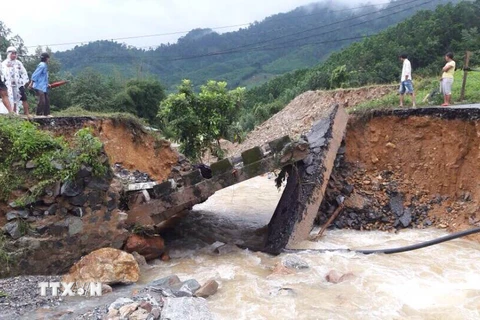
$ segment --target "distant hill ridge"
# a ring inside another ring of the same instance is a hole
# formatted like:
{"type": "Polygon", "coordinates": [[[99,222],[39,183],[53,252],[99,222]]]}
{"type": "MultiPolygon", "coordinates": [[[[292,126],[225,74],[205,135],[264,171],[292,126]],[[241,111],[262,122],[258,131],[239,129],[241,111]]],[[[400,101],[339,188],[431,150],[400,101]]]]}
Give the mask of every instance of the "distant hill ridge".
{"type": "Polygon", "coordinates": [[[62,52],[56,52],[55,57],[62,63],[62,70],[76,73],[87,67],[91,67],[105,74],[118,70],[127,76],[152,75],[159,78],[168,89],[172,89],[184,78],[191,79],[195,85],[199,85],[210,79],[227,81],[230,87],[241,86],[253,86],[263,83],[273,77],[290,71],[313,66],[324,60],[332,53],[367,35],[372,35],[411,16],[419,10],[433,8],[440,4],[450,2],[445,0],[398,0],[382,6],[358,5],[353,10],[345,5],[332,2],[321,2],[298,8],[289,12],[277,14],[266,18],[260,22],[254,22],[248,27],[237,31],[220,34],[211,29],[205,28],[194,29],[173,44],[163,44],[154,50],[139,49],[110,41],[97,41],[62,52]]]}

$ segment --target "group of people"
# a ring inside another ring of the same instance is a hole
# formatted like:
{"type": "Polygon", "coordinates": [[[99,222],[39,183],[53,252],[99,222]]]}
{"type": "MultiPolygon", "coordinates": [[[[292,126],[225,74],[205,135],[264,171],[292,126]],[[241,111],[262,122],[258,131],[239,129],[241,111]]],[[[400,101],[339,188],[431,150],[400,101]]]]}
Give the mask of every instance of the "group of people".
{"type": "Polygon", "coordinates": [[[40,57],[40,62],[32,75],[31,82],[28,76],[27,72],[21,61],[17,59],[17,51],[15,47],[9,46],[6,52],[7,57],[0,65],[0,95],[2,102],[8,113],[20,114],[20,104],[23,108],[24,115],[30,116],[29,106],[25,88],[32,89],[33,87],[38,102],[36,111],[36,115],[41,116],[50,116],[50,106],[48,94],[49,85],[48,74],[48,63],[50,58],[48,53],[42,53],[40,57]]]}
{"type": "MultiPolygon", "coordinates": [[[[456,68],[456,64],[452,57],[454,57],[453,53],[449,52],[444,56],[446,63],[442,70],[442,75],[440,81],[440,88],[442,93],[444,97],[444,102],[441,106],[445,107],[450,105],[451,101],[452,89],[454,78],[454,73],[456,68]]],[[[400,107],[403,107],[404,101],[404,95],[407,94],[411,95],[412,99],[412,103],[413,107],[416,107],[416,101],[415,94],[413,86],[412,77],[412,71],[411,64],[406,54],[403,54],[398,57],[403,63],[400,86],[399,90],[400,96],[400,107]]]]}

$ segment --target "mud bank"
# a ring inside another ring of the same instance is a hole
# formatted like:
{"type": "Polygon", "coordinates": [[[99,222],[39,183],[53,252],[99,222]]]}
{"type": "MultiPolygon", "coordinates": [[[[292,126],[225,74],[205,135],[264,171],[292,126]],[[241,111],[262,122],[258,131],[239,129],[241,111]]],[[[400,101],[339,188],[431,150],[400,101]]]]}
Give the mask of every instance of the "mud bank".
{"type": "MultiPolygon", "coordinates": [[[[480,194],[480,186],[478,182],[480,171],[478,163],[480,159],[479,139],[480,135],[480,110],[472,108],[458,109],[428,108],[422,109],[387,111],[379,111],[352,116],[349,122],[343,148],[339,152],[326,195],[326,200],[322,203],[318,218],[318,223],[323,224],[343,200],[345,207],[332,226],[337,228],[393,230],[401,228],[424,228],[434,226],[452,231],[465,230],[479,225],[480,221],[478,214],[480,194]]],[[[474,235],[470,238],[480,241],[480,236],[474,235]]]]}

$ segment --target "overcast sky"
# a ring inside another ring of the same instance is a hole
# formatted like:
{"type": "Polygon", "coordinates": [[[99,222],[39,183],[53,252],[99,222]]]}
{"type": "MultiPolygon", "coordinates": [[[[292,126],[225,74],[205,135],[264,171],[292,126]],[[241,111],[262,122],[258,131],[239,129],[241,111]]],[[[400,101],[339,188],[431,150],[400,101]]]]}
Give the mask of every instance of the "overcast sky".
{"type": "MultiPolygon", "coordinates": [[[[65,50],[73,47],[73,45],[53,46],[52,44],[108,39],[184,31],[199,28],[227,26],[259,21],[270,15],[295,9],[296,7],[319,1],[311,0],[158,0],[39,0],[10,1],[4,0],[0,9],[0,19],[15,33],[22,37],[26,46],[51,45],[52,51],[65,50]]],[[[182,34],[158,37],[151,37],[118,41],[139,47],[155,46],[160,43],[175,42],[182,34]]],[[[388,0],[342,0],[330,2],[336,3],[341,2],[357,5],[368,2],[373,3],[384,3],[388,0]]],[[[233,31],[238,28],[216,30],[218,32],[233,31]]],[[[29,48],[30,54],[35,49],[29,48]]]]}

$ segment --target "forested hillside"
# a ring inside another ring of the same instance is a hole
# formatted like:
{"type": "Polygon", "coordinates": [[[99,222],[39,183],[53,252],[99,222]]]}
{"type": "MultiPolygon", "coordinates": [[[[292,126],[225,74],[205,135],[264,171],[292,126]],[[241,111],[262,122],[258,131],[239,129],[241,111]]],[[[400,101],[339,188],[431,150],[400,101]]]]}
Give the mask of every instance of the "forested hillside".
{"type": "Polygon", "coordinates": [[[220,34],[210,29],[199,29],[193,30],[174,44],[163,44],[154,50],[139,49],[110,41],[98,41],[63,52],[56,52],[55,57],[61,62],[63,70],[76,74],[86,67],[91,67],[104,74],[110,74],[116,71],[127,77],[149,74],[159,78],[169,91],[183,79],[190,79],[196,87],[210,79],[228,81],[229,87],[244,86],[250,87],[260,84],[273,77],[291,71],[315,65],[324,60],[332,53],[365,36],[374,34],[411,16],[420,9],[431,9],[449,0],[397,0],[390,3],[386,0],[383,5],[375,6],[370,4],[358,5],[354,8],[331,1],[318,3],[305,7],[300,7],[290,12],[274,15],[238,31],[220,34]]]}
{"type": "Polygon", "coordinates": [[[308,90],[325,89],[344,87],[355,87],[370,84],[379,84],[399,81],[401,66],[397,56],[401,53],[407,53],[411,60],[414,73],[413,77],[439,75],[441,69],[445,63],[443,59],[445,52],[450,51],[456,52],[457,68],[462,68],[464,53],[467,49],[474,52],[471,63],[477,66],[480,62],[480,0],[462,2],[456,5],[450,4],[440,6],[434,11],[421,11],[411,18],[376,35],[354,44],[339,52],[334,53],[324,62],[310,69],[304,69],[280,76],[247,92],[246,103],[241,120],[241,125],[246,132],[280,110],[290,101],[299,94],[308,90]]]}

